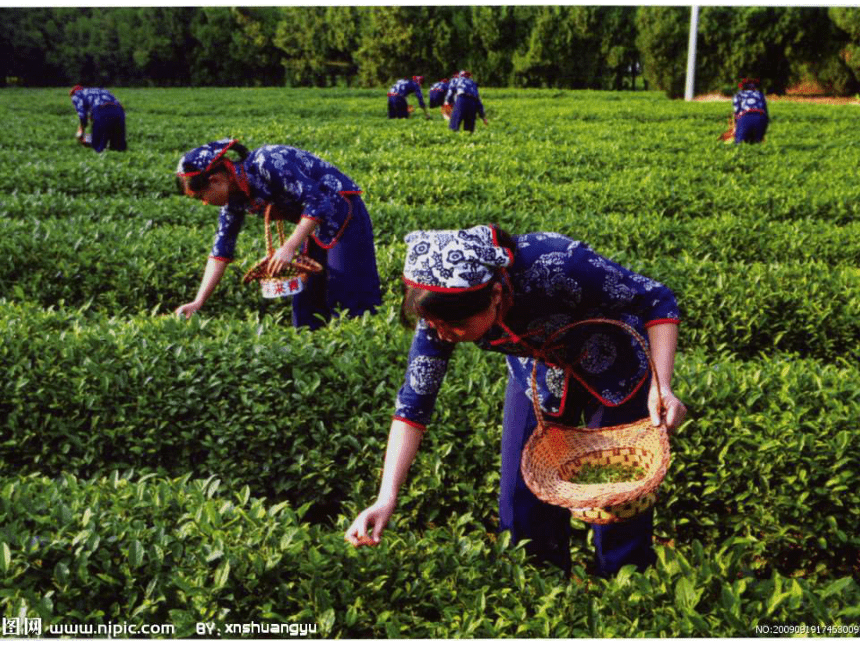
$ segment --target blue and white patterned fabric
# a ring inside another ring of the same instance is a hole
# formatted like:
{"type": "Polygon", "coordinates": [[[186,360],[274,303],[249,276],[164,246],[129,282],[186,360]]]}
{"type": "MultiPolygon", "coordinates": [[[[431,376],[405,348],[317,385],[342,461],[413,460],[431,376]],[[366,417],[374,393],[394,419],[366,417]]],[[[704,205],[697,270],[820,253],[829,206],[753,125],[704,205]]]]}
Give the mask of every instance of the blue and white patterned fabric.
{"type": "Polygon", "coordinates": [[[407,253],[403,275],[406,282],[412,286],[439,291],[463,291],[479,287],[490,281],[496,268],[508,266],[513,262],[509,250],[497,245],[493,228],[482,225],[463,230],[440,230],[418,231],[406,235],[407,253]]]}
{"type": "MultiPolygon", "coordinates": [[[[501,272],[512,289],[513,303],[502,324],[495,325],[475,344],[483,349],[507,354],[509,374],[531,400],[532,368],[537,360],[537,394],[542,410],[553,417],[564,413],[572,378],[603,405],[614,406],[622,404],[637,392],[650,375],[647,356],[636,340],[624,331],[608,325],[588,324],[553,335],[569,324],[589,318],[607,318],[627,323],[648,341],[644,329],[655,324],[680,322],[680,315],[674,293],[661,283],[635,273],[596,253],[586,244],[555,233],[531,233],[513,237],[516,244],[514,264],[501,272]],[[548,339],[553,341],[551,351],[544,346],[548,339]]],[[[424,320],[419,320],[409,354],[404,382],[397,395],[394,417],[421,429],[429,423],[455,344],[443,341],[424,320]]]]}
{"type": "Polygon", "coordinates": [[[188,176],[201,173],[206,171],[232,147],[237,141],[233,139],[225,138],[220,140],[208,143],[198,147],[184,154],[180,159],[177,166],[176,174],[180,176],[188,176]]]}
{"type": "Polygon", "coordinates": [[[449,86],[449,82],[445,81],[438,81],[432,85],[429,91],[432,93],[435,92],[442,92],[443,94],[447,93],[449,86]]]}
{"type": "Polygon", "coordinates": [[[445,99],[445,104],[452,104],[455,96],[457,87],[460,81],[460,76],[458,75],[452,78],[449,83],[448,88],[445,99]]]}
{"type": "Polygon", "coordinates": [[[485,115],[484,107],[480,98],[477,83],[470,77],[461,75],[456,80],[456,85],[452,82],[445,102],[453,105],[453,110],[448,128],[457,132],[462,122],[464,130],[474,131],[475,117],[479,116],[483,119],[485,115]]]}
{"type": "Polygon", "coordinates": [[[760,90],[744,89],[735,94],[733,98],[733,113],[737,116],[750,111],[762,112],[767,115],[767,106],[764,94],[760,90]]]}
{"type": "Polygon", "coordinates": [[[428,93],[429,107],[433,108],[442,106],[448,91],[449,83],[447,79],[443,79],[432,85],[428,93]]]}
{"type": "Polygon", "coordinates": [[[478,86],[477,82],[470,77],[460,76],[450,82],[448,93],[446,99],[446,103],[453,103],[456,97],[462,95],[472,96],[480,101],[478,86]]]}
{"type": "Polygon", "coordinates": [[[104,105],[116,105],[121,107],[121,104],[113,94],[107,90],[99,88],[83,88],[71,94],[71,100],[79,118],[82,127],[86,127],[94,109],[104,105]]]}
{"type": "Polygon", "coordinates": [[[235,163],[236,178],[245,193],[221,208],[219,215],[219,226],[210,256],[227,261],[234,259],[236,239],[244,221],[245,213],[249,211],[256,214],[262,213],[266,205],[271,204],[295,218],[302,217],[314,220],[317,224],[313,237],[321,247],[330,248],[335,245],[349,222],[351,211],[346,195],[358,195],[362,192],[358,185],[334,166],[309,152],[285,145],[266,145],[251,152],[245,160],[235,163]]]}
{"type": "Polygon", "coordinates": [[[413,80],[409,79],[400,79],[389,89],[388,94],[389,97],[396,96],[404,98],[410,93],[414,93],[421,108],[425,107],[421,86],[413,80]]]}

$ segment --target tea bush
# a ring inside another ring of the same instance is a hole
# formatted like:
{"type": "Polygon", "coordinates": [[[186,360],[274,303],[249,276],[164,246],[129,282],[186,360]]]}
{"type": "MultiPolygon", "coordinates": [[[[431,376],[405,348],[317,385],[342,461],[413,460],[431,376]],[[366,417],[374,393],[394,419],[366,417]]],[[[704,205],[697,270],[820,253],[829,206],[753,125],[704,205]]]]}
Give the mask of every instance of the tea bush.
{"type": "MultiPolygon", "coordinates": [[[[305,520],[305,509],[252,497],[247,486],[227,492],[218,479],[165,478],[116,473],[84,481],[66,473],[53,478],[33,475],[0,479],[0,576],[7,591],[0,602],[4,615],[40,617],[45,634],[66,624],[97,626],[122,620],[133,625],[170,625],[177,637],[199,636],[202,622],[216,635],[242,634],[241,630],[290,624],[314,625],[320,637],[380,638],[545,637],[661,637],[669,634],[692,637],[745,635],[759,626],[806,625],[848,626],[856,619],[860,588],[849,576],[821,584],[775,574],[761,579],[749,576],[742,567],[748,540],[733,538],[708,553],[694,540],[687,557],[672,549],[657,547],[659,563],[643,575],[626,568],[614,579],[565,584],[557,573],[533,568],[521,546],[511,547],[506,533],[498,537],[482,530],[469,514],[451,516],[445,526],[418,532],[393,527],[378,549],[355,551],[337,535],[305,520]]],[[[575,575],[587,577],[579,566],[575,575]]]]}
{"type": "MultiPolygon", "coordinates": [[[[746,263],[744,273],[737,272],[737,263],[697,257],[684,250],[678,254],[644,259],[630,250],[613,253],[616,260],[672,286],[681,303],[685,329],[682,347],[704,345],[713,350],[728,348],[744,357],[766,351],[800,352],[823,359],[860,355],[860,285],[857,267],[847,263],[835,267],[823,261],[746,263]]],[[[150,221],[111,219],[93,224],[77,218],[30,223],[19,220],[3,220],[0,247],[0,289],[17,300],[48,306],[60,302],[73,307],[87,306],[92,315],[111,315],[149,311],[168,311],[193,298],[208,251],[197,233],[176,225],[156,226],[150,221]]],[[[206,310],[236,316],[249,309],[266,312],[285,308],[261,301],[257,288],[241,284],[241,276],[265,251],[260,222],[251,221],[246,232],[251,251],[231,266],[206,310]]],[[[403,261],[394,253],[380,254],[379,265],[387,287],[396,290],[403,261]]]]}
{"type": "MultiPolygon", "coordinates": [[[[345,500],[359,501],[373,495],[392,399],[402,380],[403,363],[410,336],[393,324],[394,311],[357,321],[342,321],[309,335],[269,320],[225,321],[156,317],[83,324],[77,316],[11,305],[2,326],[4,362],[13,367],[3,376],[0,403],[9,430],[2,473],[70,471],[86,478],[118,467],[174,475],[215,475],[232,485],[248,485],[255,494],[309,506],[316,521],[331,520],[345,500]]],[[[700,350],[678,357],[676,392],[690,404],[697,432],[676,437],[674,463],[667,480],[665,506],[671,534],[688,534],[710,545],[728,537],[758,531],[761,555],[785,571],[850,568],[849,554],[860,545],[849,528],[857,521],[858,439],[852,424],[860,414],[860,374],[848,363],[829,365],[810,359],[718,359],[700,350]],[[766,457],[752,474],[745,469],[751,449],[766,457]],[[775,481],[786,496],[773,501],[775,481]],[[761,532],[778,521],[780,528],[761,532]]],[[[401,515],[411,526],[432,526],[454,512],[476,512],[491,529],[495,508],[498,429],[501,422],[505,366],[501,358],[465,345],[457,351],[411,485],[403,493],[401,515]]]]}
{"type": "Polygon", "coordinates": [[[660,94],[483,89],[490,124],[471,135],[449,133],[440,117],[391,122],[385,116],[384,89],[124,89],[117,92],[128,112],[129,152],[95,155],[72,140],[77,121],[65,90],[6,88],[0,95],[6,118],[0,139],[0,406],[0,569],[3,616],[41,617],[45,628],[70,622],[170,623],[178,636],[199,636],[197,622],[230,637],[232,625],[297,623],[317,625],[315,636],[331,638],[749,637],[780,625],[809,625],[821,636],[850,635],[859,622],[858,459],[860,300],[856,107],[772,102],[768,140],[758,147],[719,144],[730,103],[669,101],[660,94]],[[418,228],[451,228],[495,221],[513,233],[552,229],[589,243],[599,252],[668,285],[677,293],[683,317],[674,388],[691,413],[672,441],[673,459],[654,515],[659,563],[642,574],[626,568],[611,581],[589,575],[590,530],[574,521],[574,579],[535,565],[497,529],[498,468],[505,368],[503,357],[459,346],[391,525],[380,547],[355,551],[341,538],[349,522],[376,494],[390,418],[411,335],[396,324],[405,233],[418,228]],[[183,151],[224,136],[236,136],[250,147],[279,142],[310,150],[339,166],[360,185],[373,220],[385,301],[378,315],[335,322],[311,334],[290,328],[290,303],[265,301],[239,278],[264,252],[261,220],[249,216],[233,265],[200,316],[185,322],[168,314],[195,294],[216,227],[217,210],[176,194],[173,172],[183,151]]]}

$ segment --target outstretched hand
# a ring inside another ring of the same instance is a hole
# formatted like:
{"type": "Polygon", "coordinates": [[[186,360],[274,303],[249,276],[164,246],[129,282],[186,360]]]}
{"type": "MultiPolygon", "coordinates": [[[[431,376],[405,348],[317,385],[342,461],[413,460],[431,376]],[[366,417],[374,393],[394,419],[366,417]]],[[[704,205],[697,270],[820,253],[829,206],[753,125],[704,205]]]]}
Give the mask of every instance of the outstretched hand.
{"type": "Polygon", "coordinates": [[[184,316],[186,319],[190,319],[192,315],[200,309],[201,305],[195,302],[187,303],[182,305],[175,310],[175,314],[180,317],[184,316]]]}
{"type": "Polygon", "coordinates": [[[384,529],[388,523],[397,502],[393,500],[388,502],[382,502],[378,501],[360,513],[347,530],[344,536],[345,540],[357,548],[364,546],[375,546],[379,544],[384,529]]]}

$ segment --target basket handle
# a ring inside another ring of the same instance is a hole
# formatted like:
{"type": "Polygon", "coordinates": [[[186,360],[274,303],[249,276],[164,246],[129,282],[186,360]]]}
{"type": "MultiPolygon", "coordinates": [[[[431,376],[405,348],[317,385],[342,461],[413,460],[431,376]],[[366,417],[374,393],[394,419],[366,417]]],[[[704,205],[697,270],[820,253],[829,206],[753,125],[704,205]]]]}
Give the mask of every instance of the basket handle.
{"type": "MultiPolygon", "coordinates": [[[[652,378],[656,385],[661,414],[665,409],[659,380],[654,362],[647,344],[640,334],[628,324],[621,321],[605,318],[591,318],[571,323],[562,327],[551,334],[544,343],[544,348],[548,347],[553,340],[561,334],[581,325],[603,323],[616,326],[627,332],[636,339],[646,354],[652,378]]],[[[537,393],[537,366],[538,358],[534,359],[532,371],[532,399],[536,414],[538,425],[542,425],[542,414],[539,404],[537,393]]]]}
{"type": "MultiPolygon", "coordinates": [[[[266,244],[267,258],[271,258],[274,253],[274,249],[272,235],[270,227],[271,211],[274,205],[270,203],[266,207],[264,215],[264,223],[266,244]]],[[[278,233],[280,246],[284,244],[286,238],[285,237],[284,228],[282,220],[276,220],[276,228],[278,233]]],[[[266,277],[272,277],[267,263],[266,272],[266,277]]]]}

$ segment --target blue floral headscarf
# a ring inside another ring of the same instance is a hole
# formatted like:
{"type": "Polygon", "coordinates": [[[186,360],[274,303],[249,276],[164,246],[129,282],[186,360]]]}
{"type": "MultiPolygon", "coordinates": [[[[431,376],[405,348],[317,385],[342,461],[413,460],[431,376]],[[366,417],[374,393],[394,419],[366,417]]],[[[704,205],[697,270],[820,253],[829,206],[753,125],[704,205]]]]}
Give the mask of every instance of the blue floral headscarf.
{"type": "MultiPolygon", "coordinates": [[[[204,173],[213,167],[233,145],[239,142],[234,139],[225,138],[220,140],[208,143],[192,150],[184,154],[180,159],[177,167],[176,174],[183,177],[193,176],[204,173]],[[194,170],[186,170],[187,167],[192,167],[194,170]]],[[[230,165],[232,164],[227,160],[230,165]]]]}
{"type": "Polygon", "coordinates": [[[407,234],[405,238],[408,247],[403,276],[406,283],[411,286],[429,290],[451,292],[478,289],[491,280],[496,269],[510,266],[513,262],[512,252],[498,245],[494,228],[481,225],[467,229],[457,230],[435,230],[417,231],[407,234]]]}

